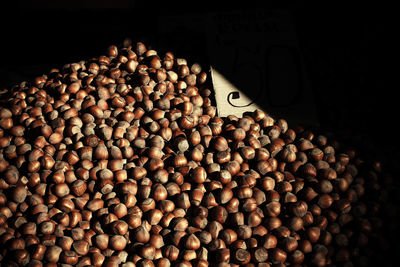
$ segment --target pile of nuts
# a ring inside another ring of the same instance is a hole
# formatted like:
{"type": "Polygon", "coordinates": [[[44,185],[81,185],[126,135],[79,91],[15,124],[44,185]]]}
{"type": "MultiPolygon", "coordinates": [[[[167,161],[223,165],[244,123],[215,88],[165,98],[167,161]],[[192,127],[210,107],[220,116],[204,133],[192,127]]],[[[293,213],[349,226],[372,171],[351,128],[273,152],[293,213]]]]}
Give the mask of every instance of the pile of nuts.
{"type": "Polygon", "coordinates": [[[343,147],[335,138],[298,126],[290,128],[286,120],[273,118],[259,110],[241,116],[218,117],[207,81],[207,72],[197,63],[192,64],[168,51],[163,56],[139,43],[119,47],[111,45],[104,56],[66,65],[30,82],[23,82],[9,90],[7,97],[0,106],[0,266],[214,266],[367,266],[370,254],[386,244],[379,232],[382,227],[381,208],[386,192],[380,183],[391,184],[391,175],[384,175],[380,162],[365,163],[354,150],[343,147]]]}

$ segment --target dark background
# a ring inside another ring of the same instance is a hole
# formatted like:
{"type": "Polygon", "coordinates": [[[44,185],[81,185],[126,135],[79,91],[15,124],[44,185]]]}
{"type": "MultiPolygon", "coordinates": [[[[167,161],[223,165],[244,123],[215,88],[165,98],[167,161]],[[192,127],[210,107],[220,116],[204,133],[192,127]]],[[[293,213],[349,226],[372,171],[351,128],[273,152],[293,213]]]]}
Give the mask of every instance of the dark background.
{"type": "MultiPolygon", "coordinates": [[[[158,2],[150,1],[116,0],[110,1],[82,0],[62,1],[40,0],[34,1],[18,0],[10,7],[1,6],[0,23],[0,89],[5,89],[13,83],[23,81],[48,72],[50,68],[104,54],[108,44],[121,44],[126,37],[131,38],[135,41],[142,40],[150,44],[157,44],[157,29],[160,17],[196,14],[234,10],[283,8],[292,11],[297,34],[305,57],[317,108],[318,126],[325,131],[333,132],[361,150],[369,157],[376,157],[387,163],[396,174],[399,170],[398,111],[397,89],[391,81],[394,73],[392,69],[396,62],[394,58],[393,40],[399,32],[392,29],[395,17],[390,6],[377,6],[366,2],[341,5],[325,4],[303,1],[282,5],[262,1],[254,2],[249,1],[229,2],[224,6],[221,2],[213,1],[158,2]]],[[[167,48],[184,57],[202,60],[198,52],[187,47],[182,51],[176,51],[173,47],[167,48]]]]}

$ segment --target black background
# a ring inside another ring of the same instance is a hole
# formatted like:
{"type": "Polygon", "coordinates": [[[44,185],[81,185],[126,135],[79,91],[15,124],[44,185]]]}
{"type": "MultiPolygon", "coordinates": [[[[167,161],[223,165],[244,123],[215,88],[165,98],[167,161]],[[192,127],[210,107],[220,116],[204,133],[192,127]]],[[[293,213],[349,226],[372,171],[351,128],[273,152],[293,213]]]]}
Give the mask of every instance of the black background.
{"type": "MultiPolygon", "coordinates": [[[[399,32],[392,30],[395,16],[391,6],[378,6],[366,2],[349,4],[317,4],[307,1],[300,1],[290,4],[282,5],[261,1],[254,2],[249,1],[229,2],[225,5],[215,1],[184,1],[175,2],[133,1],[128,0],[100,1],[91,0],[81,1],[20,0],[14,2],[13,7],[1,7],[0,44],[0,90],[9,87],[12,83],[23,81],[48,72],[50,68],[104,54],[108,45],[121,43],[126,38],[146,41],[150,44],[157,39],[158,18],[165,15],[198,14],[231,10],[284,8],[292,11],[295,19],[296,31],[306,58],[307,68],[310,75],[318,113],[318,123],[322,129],[333,132],[352,142],[369,155],[383,159],[397,174],[399,157],[397,86],[391,82],[394,74],[392,65],[396,65],[394,57],[393,40],[399,32]]],[[[197,51],[192,51],[192,56],[196,55],[197,51]]]]}

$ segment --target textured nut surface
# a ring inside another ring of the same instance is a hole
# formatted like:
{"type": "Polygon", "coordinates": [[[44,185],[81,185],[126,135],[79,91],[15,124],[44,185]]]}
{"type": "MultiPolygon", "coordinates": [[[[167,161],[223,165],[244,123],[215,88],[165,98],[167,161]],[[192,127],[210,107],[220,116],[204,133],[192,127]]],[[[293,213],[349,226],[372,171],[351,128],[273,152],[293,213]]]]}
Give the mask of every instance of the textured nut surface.
{"type": "Polygon", "coordinates": [[[389,247],[384,233],[396,230],[394,222],[399,210],[389,202],[396,189],[396,181],[381,162],[348,147],[332,134],[322,135],[320,129],[291,124],[281,118],[276,119],[260,110],[237,116],[218,117],[206,67],[176,56],[172,52],[160,53],[142,43],[128,42],[121,46],[112,45],[100,56],[65,65],[46,74],[10,88],[5,101],[0,100],[0,245],[0,261],[6,266],[215,266],[355,266],[365,266],[372,254],[381,260],[381,252],[389,247]]]}

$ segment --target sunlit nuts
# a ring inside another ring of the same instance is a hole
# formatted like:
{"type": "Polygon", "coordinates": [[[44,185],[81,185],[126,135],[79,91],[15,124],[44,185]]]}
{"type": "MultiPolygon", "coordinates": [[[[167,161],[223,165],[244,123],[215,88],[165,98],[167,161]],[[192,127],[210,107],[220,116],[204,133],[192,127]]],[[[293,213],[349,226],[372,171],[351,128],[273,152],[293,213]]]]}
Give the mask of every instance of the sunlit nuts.
{"type": "Polygon", "coordinates": [[[231,159],[231,153],[228,151],[220,151],[215,154],[215,162],[219,164],[221,164],[228,163],[231,159]]]}
{"type": "Polygon", "coordinates": [[[117,203],[119,204],[115,204],[112,208],[113,213],[120,219],[124,217],[128,214],[128,210],[125,204],[123,203],[117,203]]]}
{"type": "Polygon", "coordinates": [[[46,249],[46,246],[45,246],[41,244],[34,244],[36,245],[32,245],[31,250],[31,258],[34,260],[42,260],[44,257],[46,249]]]}
{"type": "Polygon", "coordinates": [[[217,261],[220,262],[227,262],[227,264],[230,260],[230,250],[226,248],[222,248],[217,250],[215,256],[217,261]]]}
{"type": "Polygon", "coordinates": [[[183,192],[178,195],[177,195],[175,199],[176,201],[176,207],[181,208],[185,210],[187,210],[191,205],[190,201],[189,196],[186,192],[183,192]]]}
{"type": "Polygon", "coordinates": [[[296,154],[297,150],[296,146],[292,144],[287,144],[279,153],[280,159],[287,163],[294,162],[296,159],[296,154]]]}
{"type": "Polygon", "coordinates": [[[316,185],[316,191],[320,193],[331,193],[333,189],[333,185],[332,185],[331,181],[330,181],[326,179],[320,179],[316,185]]]}
{"type": "Polygon", "coordinates": [[[275,262],[285,262],[287,257],[287,253],[281,249],[279,248],[273,248],[270,254],[270,259],[275,262]]]}
{"type": "Polygon", "coordinates": [[[247,241],[246,239],[246,243],[247,247],[251,249],[254,248],[258,247],[258,240],[256,238],[253,237],[249,238],[247,241]]]}
{"type": "Polygon", "coordinates": [[[212,141],[213,147],[216,151],[224,151],[228,149],[228,144],[227,140],[223,137],[222,136],[219,136],[214,138],[213,139],[212,141]]]}
{"type": "Polygon", "coordinates": [[[47,261],[51,263],[57,263],[59,260],[61,252],[63,251],[61,247],[57,246],[54,245],[54,246],[47,247],[46,251],[44,256],[47,261]]]}
{"type": "Polygon", "coordinates": [[[191,176],[192,180],[197,183],[204,183],[207,178],[207,174],[205,169],[202,167],[195,167],[197,168],[193,169],[191,176]]]}
{"type": "Polygon", "coordinates": [[[183,137],[176,137],[173,141],[173,142],[175,146],[180,152],[184,152],[188,150],[189,148],[189,143],[187,139],[183,137]]]}
{"type": "Polygon", "coordinates": [[[275,179],[271,178],[273,177],[265,177],[261,179],[261,184],[264,190],[267,191],[274,190],[275,186],[275,179]]]}
{"type": "Polygon", "coordinates": [[[14,238],[9,240],[9,248],[10,250],[15,252],[17,250],[26,248],[25,247],[25,243],[24,239],[20,238],[14,238]]]}
{"type": "Polygon", "coordinates": [[[130,73],[136,72],[135,71],[138,65],[138,62],[137,61],[133,59],[129,59],[125,64],[125,69],[130,73]]]}
{"type": "Polygon", "coordinates": [[[260,161],[258,162],[257,163],[257,169],[261,175],[265,175],[269,172],[273,171],[273,165],[272,167],[269,161],[260,161]]]}
{"type": "Polygon", "coordinates": [[[12,128],[14,124],[13,123],[13,119],[10,117],[6,118],[1,118],[0,121],[0,127],[6,130],[8,130],[12,128]]]}
{"type": "Polygon", "coordinates": [[[196,235],[192,234],[187,236],[186,235],[184,242],[184,247],[187,249],[192,250],[196,250],[200,248],[200,241],[196,235]]]}
{"type": "Polygon", "coordinates": [[[297,201],[299,202],[292,203],[290,206],[290,210],[293,215],[299,217],[303,217],[306,213],[308,210],[308,206],[306,202],[304,201],[297,201]]]}
{"type": "Polygon", "coordinates": [[[320,149],[316,147],[308,151],[307,152],[310,158],[314,161],[319,161],[323,159],[324,157],[324,152],[320,149]]]}
{"type": "Polygon", "coordinates": [[[64,137],[59,133],[54,133],[50,135],[49,139],[49,143],[55,145],[53,144],[58,144],[62,141],[64,137]]]}
{"type": "Polygon", "coordinates": [[[230,229],[225,229],[220,232],[220,237],[225,243],[225,244],[229,245],[236,241],[237,239],[237,234],[234,230],[230,229]]]}
{"type": "Polygon", "coordinates": [[[163,248],[163,255],[171,261],[176,261],[179,255],[179,250],[176,246],[172,245],[168,245],[164,247],[163,248]]]}
{"type": "Polygon", "coordinates": [[[194,148],[194,149],[190,151],[190,155],[189,155],[191,159],[197,162],[198,162],[202,161],[203,157],[203,153],[198,149],[194,148]]]}
{"type": "Polygon", "coordinates": [[[83,229],[79,227],[74,227],[76,228],[71,229],[71,237],[75,240],[82,240],[84,237],[85,233],[83,229]]]}
{"type": "Polygon", "coordinates": [[[241,156],[245,159],[250,160],[254,158],[256,153],[255,149],[253,147],[249,146],[245,146],[240,149],[241,156]]]}
{"type": "Polygon", "coordinates": [[[70,193],[70,189],[68,185],[64,183],[60,183],[58,184],[57,184],[53,187],[55,195],[62,198],[70,193]]]}
{"type": "Polygon", "coordinates": [[[140,42],[135,44],[127,40],[121,48],[111,44],[103,56],[65,65],[29,82],[23,82],[10,88],[4,103],[8,108],[0,107],[0,242],[6,249],[0,250],[0,257],[6,265],[53,266],[206,266],[216,264],[220,266],[300,266],[357,265],[366,266],[371,244],[377,244],[384,249],[386,241],[381,230],[390,228],[395,211],[391,204],[394,179],[379,161],[366,160],[353,149],[346,148],[331,134],[325,136],[300,125],[290,129],[286,120],[273,118],[260,110],[237,116],[218,117],[212,92],[206,82],[207,74],[197,63],[191,64],[170,52],[160,55],[140,42]],[[362,200],[371,195],[367,202],[362,200]]]}
{"type": "Polygon", "coordinates": [[[46,235],[47,234],[53,234],[55,230],[55,223],[52,221],[47,221],[40,223],[40,224],[38,228],[39,232],[46,235]]]}
{"type": "Polygon", "coordinates": [[[138,166],[139,167],[135,167],[131,169],[131,174],[133,178],[133,179],[138,180],[146,176],[147,175],[147,171],[144,167],[138,166]]]}
{"type": "Polygon", "coordinates": [[[66,153],[65,158],[67,162],[71,165],[73,165],[79,162],[80,161],[80,157],[78,155],[76,151],[70,151],[66,153]]]}
{"type": "Polygon", "coordinates": [[[320,216],[322,212],[322,211],[321,207],[316,204],[312,204],[309,209],[309,210],[313,215],[314,216],[320,216]]]}
{"type": "Polygon", "coordinates": [[[79,255],[86,255],[88,253],[89,249],[89,243],[84,240],[78,240],[80,241],[75,241],[72,245],[73,248],[75,252],[79,255]]]}
{"type": "Polygon", "coordinates": [[[109,155],[107,147],[103,144],[99,144],[95,149],[93,153],[94,158],[98,160],[103,160],[108,159],[109,155]]]}
{"type": "Polygon", "coordinates": [[[163,216],[163,214],[160,210],[156,209],[153,209],[148,212],[148,222],[152,225],[158,225],[161,220],[163,216]]]}
{"type": "Polygon", "coordinates": [[[118,250],[122,250],[126,247],[127,243],[127,241],[124,236],[120,235],[114,235],[110,237],[109,241],[109,245],[111,249],[118,250]]]}
{"type": "Polygon", "coordinates": [[[142,257],[147,260],[154,260],[156,252],[156,251],[155,247],[150,244],[145,244],[145,245],[140,247],[139,254],[142,257]]]}
{"type": "Polygon", "coordinates": [[[334,200],[333,199],[329,194],[323,194],[319,196],[318,201],[319,202],[317,202],[319,206],[323,209],[327,209],[328,208],[332,205],[334,200]]]}
{"type": "Polygon", "coordinates": [[[253,198],[249,198],[245,199],[242,203],[242,207],[243,211],[248,212],[250,212],[256,210],[258,206],[256,200],[253,198]]]}
{"type": "Polygon", "coordinates": [[[101,250],[108,248],[109,238],[110,237],[106,234],[99,234],[95,236],[94,241],[94,245],[101,250]]]}
{"type": "Polygon", "coordinates": [[[189,225],[189,223],[187,219],[185,218],[173,218],[171,222],[171,226],[174,231],[185,231],[189,225]]]}
{"type": "Polygon", "coordinates": [[[87,185],[85,181],[81,180],[76,180],[70,187],[72,193],[76,196],[80,196],[84,194],[87,188],[87,185]]]}
{"type": "Polygon", "coordinates": [[[91,253],[91,260],[93,264],[93,265],[98,266],[102,266],[105,260],[105,256],[99,252],[93,252],[95,253],[91,253]]]}
{"type": "Polygon", "coordinates": [[[158,208],[164,213],[173,212],[175,209],[175,205],[173,201],[166,199],[167,200],[162,200],[158,202],[158,208]]]}
{"type": "MultiPolygon", "coordinates": [[[[50,155],[46,154],[41,158],[41,165],[44,169],[48,170],[52,169],[55,164],[55,160],[50,155]]],[[[75,160],[71,160],[71,163],[72,161],[74,165],[77,161],[75,161],[76,159],[75,157],[75,160]]]]}
{"type": "Polygon", "coordinates": [[[303,239],[299,241],[298,249],[304,253],[304,254],[309,253],[312,251],[312,243],[307,239],[303,239]]]}
{"type": "Polygon", "coordinates": [[[237,174],[240,170],[241,166],[240,165],[237,161],[231,161],[225,164],[224,165],[224,169],[228,171],[229,171],[229,173],[233,176],[237,174]]]}
{"type": "Polygon", "coordinates": [[[163,153],[161,149],[162,148],[156,147],[155,146],[153,147],[148,148],[147,153],[148,157],[151,158],[156,158],[161,159],[163,155],[163,153]]]}
{"type": "Polygon", "coordinates": [[[149,242],[155,249],[159,249],[163,247],[165,243],[164,242],[163,236],[159,234],[153,234],[152,233],[151,238],[149,242]]]}
{"type": "MultiPolygon", "coordinates": [[[[156,206],[156,202],[151,198],[146,198],[142,201],[141,201],[139,205],[140,209],[144,212],[146,212],[155,208],[156,206]]],[[[163,210],[165,209],[163,205],[161,208],[163,210]]],[[[165,203],[166,199],[163,203],[165,203]]],[[[165,206],[167,206],[166,204],[165,206]]]]}
{"type": "Polygon", "coordinates": [[[128,227],[129,227],[128,223],[122,220],[116,220],[111,223],[110,226],[114,234],[123,235],[125,235],[128,231],[128,227]]]}
{"type": "Polygon", "coordinates": [[[250,238],[252,234],[252,230],[250,226],[246,225],[240,225],[236,230],[236,231],[238,238],[246,240],[246,239],[250,238]]]}
{"type": "Polygon", "coordinates": [[[303,219],[299,217],[291,217],[288,222],[288,225],[289,229],[290,229],[297,232],[298,231],[302,229],[303,229],[304,223],[303,224],[303,219]]]}
{"type": "Polygon", "coordinates": [[[253,249],[252,254],[252,259],[253,259],[258,263],[263,263],[267,261],[268,257],[268,250],[266,248],[262,247],[258,247],[258,248],[253,249]]]}
{"type": "Polygon", "coordinates": [[[287,204],[288,203],[293,203],[297,202],[298,198],[297,197],[294,193],[290,192],[286,192],[282,198],[283,203],[287,204]]]}
{"type": "Polygon", "coordinates": [[[72,211],[74,212],[69,213],[69,226],[71,227],[75,227],[77,226],[79,222],[81,222],[83,218],[81,213],[76,211],[72,211]]]}
{"type": "Polygon", "coordinates": [[[133,239],[138,242],[143,243],[143,244],[148,242],[150,239],[150,234],[144,226],[140,226],[136,228],[135,228],[132,234],[133,234],[133,239]]]}
{"type": "Polygon", "coordinates": [[[203,199],[204,193],[202,190],[198,189],[193,189],[189,194],[191,204],[195,206],[199,206],[203,199]]]}
{"type": "Polygon", "coordinates": [[[210,215],[212,219],[222,224],[227,220],[228,214],[226,210],[223,206],[215,206],[217,207],[213,207],[210,211],[210,215]]]}
{"type": "Polygon", "coordinates": [[[173,159],[173,166],[178,167],[182,167],[187,166],[188,162],[187,159],[184,154],[177,154],[173,159]]]}
{"type": "Polygon", "coordinates": [[[265,225],[268,230],[270,230],[270,231],[279,227],[282,226],[282,221],[277,217],[269,217],[271,218],[267,218],[265,221],[266,224],[265,225]]]}
{"type": "Polygon", "coordinates": [[[293,251],[298,248],[298,243],[296,239],[297,238],[291,237],[285,237],[281,242],[280,240],[281,245],[281,249],[282,247],[284,251],[289,252],[293,251]]]}
{"type": "Polygon", "coordinates": [[[255,149],[255,158],[253,158],[257,161],[265,161],[269,159],[270,155],[269,151],[266,148],[263,147],[255,149]]]}
{"type": "Polygon", "coordinates": [[[306,177],[315,177],[317,175],[317,171],[316,167],[312,164],[311,163],[307,163],[299,167],[299,172],[306,177]]]}
{"type": "Polygon", "coordinates": [[[276,201],[273,201],[266,204],[264,210],[265,214],[270,217],[276,217],[280,215],[281,211],[281,205],[280,203],[276,201]]]}
{"type": "Polygon", "coordinates": [[[230,201],[233,197],[233,191],[229,188],[223,188],[225,189],[221,190],[219,197],[219,201],[221,204],[225,204],[230,201]]]}
{"type": "Polygon", "coordinates": [[[79,259],[78,254],[74,251],[63,251],[60,255],[60,261],[67,264],[73,265],[77,263],[79,259]]]}
{"type": "Polygon", "coordinates": [[[253,194],[253,189],[248,186],[247,186],[244,185],[239,188],[238,187],[237,196],[240,200],[241,199],[251,198],[253,194]]]}
{"type": "Polygon", "coordinates": [[[90,210],[91,211],[96,211],[102,208],[103,208],[104,204],[104,201],[101,199],[95,199],[91,200],[87,203],[86,208],[90,210]]]}
{"type": "Polygon", "coordinates": [[[249,263],[251,256],[249,252],[247,250],[243,249],[238,249],[233,252],[233,257],[234,261],[238,264],[245,264],[249,263]]]}
{"type": "Polygon", "coordinates": [[[339,178],[331,181],[335,190],[335,191],[344,192],[349,188],[349,184],[350,184],[347,179],[343,178],[339,178]]]}
{"type": "Polygon", "coordinates": [[[27,222],[23,224],[22,223],[20,230],[21,228],[21,232],[26,235],[36,235],[37,231],[37,227],[35,223],[33,222],[27,222]]]}
{"type": "Polygon", "coordinates": [[[262,222],[262,218],[258,212],[256,211],[251,211],[247,216],[247,225],[251,226],[249,227],[254,227],[258,226],[262,222]]]}
{"type": "MultiPolygon", "coordinates": [[[[157,201],[163,200],[167,199],[168,193],[164,186],[161,184],[156,184],[152,189],[152,195],[154,200],[157,201]]],[[[156,176],[162,178],[157,180],[159,180],[164,181],[163,177],[168,177],[168,174],[166,173],[160,174],[156,176]]]]}
{"type": "Polygon", "coordinates": [[[302,197],[308,202],[309,202],[314,199],[314,198],[318,196],[318,193],[314,191],[315,190],[310,187],[306,187],[304,188],[299,192],[302,197]]]}
{"type": "Polygon", "coordinates": [[[193,110],[193,104],[190,102],[186,102],[186,101],[180,104],[180,108],[178,108],[182,111],[182,115],[185,116],[191,115],[193,110]]]}
{"type": "Polygon", "coordinates": [[[231,133],[232,139],[236,141],[241,141],[245,139],[246,135],[246,133],[244,129],[240,128],[238,128],[234,129],[231,133]]]}
{"type": "Polygon", "coordinates": [[[294,264],[300,264],[304,261],[305,257],[304,253],[300,250],[296,250],[294,251],[288,255],[288,261],[294,264]]]}
{"type": "Polygon", "coordinates": [[[319,240],[321,231],[319,227],[310,227],[306,229],[306,235],[308,239],[311,243],[314,243],[318,241],[319,240]]]}
{"type": "Polygon", "coordinates": [[[313,214],[312,213],[308,211],[302,219],[303,219],[303,222],[305,226],[309,226],[309,225],[313,224],[314,220],[313,214]]]}
{"type": "Polygon", "coordinates": [[[12,195],[12,200],[18,203],[20,203],[24,202],[27,196],[27,191],[24,186],[17,186],[12,190],[11,197],[12,195]]]}

